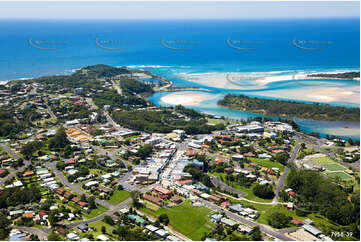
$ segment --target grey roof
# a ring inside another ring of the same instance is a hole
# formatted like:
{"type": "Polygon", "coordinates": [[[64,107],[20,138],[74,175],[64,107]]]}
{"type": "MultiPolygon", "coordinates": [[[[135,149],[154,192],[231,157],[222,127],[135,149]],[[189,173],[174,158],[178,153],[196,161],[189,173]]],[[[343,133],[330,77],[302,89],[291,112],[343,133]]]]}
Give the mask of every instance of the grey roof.
{"type": "Polygon", "coordinates": [[[307,231],[312,234],[316,236],[322,233],[322,231],[318,229],[311,225],[303,225],[302,227],[307,231]]]}

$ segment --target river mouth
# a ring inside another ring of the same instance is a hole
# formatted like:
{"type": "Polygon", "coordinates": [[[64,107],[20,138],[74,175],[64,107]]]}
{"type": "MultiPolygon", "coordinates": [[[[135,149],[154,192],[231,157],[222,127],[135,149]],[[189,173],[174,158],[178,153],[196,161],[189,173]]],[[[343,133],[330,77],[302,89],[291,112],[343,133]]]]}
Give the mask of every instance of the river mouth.
{"type": "MultiPolygon", "coordinates": [[[[236,110],[232,110],[218,105],[217,102],[224,97],[227,93],[238,94],[243,94],[256,97],[275,99],[309,102],[315,102],[326,103],[332,105],[351,107],[359,107],[359,86],[355,87],[355,82],[350,82],[346,80],[331,81],[330,87],[323,88],[321,87],[291,87],[285,88],[286,83],[292,82],[292,80],[287,81],[281,81],[264,87],[261,91],[245,90],[231,90],[212,88],[212,92],[192,91],[164,92],[159,92],[149,97],[150,101],[159,106],[174,106],[180,104],[187,107],[192,108],[200,112],[218,116],[223,116],[232,119],[241,119],[245,120],[251,118],[264,116],[261,114],[253,113],[236,110]],[[308,98],[313,96],[317,98],[313,100],[308,98]],[[346,94],[353,94],[352,98],[346,94]]],[[[314,132],[318,132],[322,138],[327,135],[334,135],[346,139],[351,138],[355,140],[360,140],[360,122],[334,121],[325,121],[311,120],[299,118],[290,118],[298,124],[301,130],[309,133],[314,132]]],[[[269,118],[278,119],[278,117],[271,117],[269,118]]]]}

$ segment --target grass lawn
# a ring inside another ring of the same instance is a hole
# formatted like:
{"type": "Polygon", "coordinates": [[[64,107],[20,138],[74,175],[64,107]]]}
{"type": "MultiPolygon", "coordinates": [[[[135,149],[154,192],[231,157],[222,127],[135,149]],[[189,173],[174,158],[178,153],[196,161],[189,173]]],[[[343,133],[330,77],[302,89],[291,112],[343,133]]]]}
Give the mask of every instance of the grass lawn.
{"type": "Polygon", "coordinates": [[[347,169],[343,166],[339,164],[335,163],[326,163],[328,164],[324,164],[323,167],[328,170],[331,171],[343,171],[347,169]]]}
{"type": "Polygon", "coordinates": [[[284,165],[281,164],[277,162],[273,162],[268,159],[264,159],[256,158],[248,157],[250,158],[246,158],[251,162],[253,162],[257,164],[262,167],[266,167],[270,169],[273,168],[278,168],[281,173],[284,171],[284,165]]]}
{"type": "Polygon", "coordinates": [[[88,213],[84,213],[83,216],[85,219],[89,219],[97,216],[107,211],[108,210],[107,208],[103,206],[98,204],[96,209],[92,209],[88,215],[88,213]]]}
{"type": "Polygon", "coordinates": [[[108,201],[110,203],[115,205],[120,203],[124,201],[125,200],[130,197],[130,193],[128,191],[122,190],[117,190],[113,192],[113,194],[108,201]]]}
{"type": "Polygon", "coordinates": [[[340,179],[345,180],[349,180],[353,179],[353,177],[349,175],[344,172],[340,171],[341,172],[325,172],[325,173],[328,177],[333,178],[340,177],[340,179]]]}
{"type": "MultiPolygon", "coordinates": [[[[252,189],[256,184],[257,183],[254,183],[248,188],[240,185],[234,182],[229,182],[228,185],[246,193],[246,194],[244,197],[244,198],[255,201],[262,202],[270,202],[273,200],[271,199],[265,199],[257,197],[253,192],[252,189]]],[[[222,177],[225,179],[226,174],[224,173],[208,173],[210,174],[221,178],[222,177]]]]}
{"type": "Polygon", "coordinates": [[[320,164],[330,163],[334,163],[336,162],[329,157],[315,157],[310,159],[312,159],[312,160],[320,164]]]}
{"type": "MultiPolygon", "coordinates": [[[[268,224],[267,219],[275,212],[279,212],[285,214],[286,216],[290,216],[295,219],[303,220],[307,218],[308,217],[301,217],[296,215],[295,211],[293,211],[289,210],[281,205],[277,205],[272,207],[262,212],[264,213],[260,213],[260,216],[255,220],[258,222],[264,224],[268,224]]],[[[292,226],[293,228],[293,225],[292,226]]]]}
{"type": "Polygon", "coordinates": [[[199,241],[203,235],[204,232],[211,232],[212,224],[208,218],[209,213],[210,214],[211,210],[205,207],[200,207],[198,208],[191,205],[189,200],[183,202],[179,205],[172,208],[166,208],[162,207],[155,211],[145,208],[141,208],[140,211],[141,211],[155,217],[157,217],[162,214],[167,214],[169,218],[171,226],[176,230],[193,240],[199,241]]]}
{"type": "Polygon", "coordinates": [[[160,209],[160,207],[150,202],[146,201],[144,201],[144,203],[146,207],[147,208],[151,210],[156,211],[159,209],[160,209]]]}
{"type": "Polygon", "coordinates": [[[103,225],[106,229],[106,234],[105,234],[108,238],[112,238],[113,240],[117,240],[117,238],[115,237],[113,237],[112,231],[116,228],[112,226],[100,220],[101,221],[94,222],[89,224],[89,227],[95,228],[96,231],[93,231],[89,233],[93,234],[95,241],[97,236],[102,234],[101,229],[101,228],[103,225]]]}

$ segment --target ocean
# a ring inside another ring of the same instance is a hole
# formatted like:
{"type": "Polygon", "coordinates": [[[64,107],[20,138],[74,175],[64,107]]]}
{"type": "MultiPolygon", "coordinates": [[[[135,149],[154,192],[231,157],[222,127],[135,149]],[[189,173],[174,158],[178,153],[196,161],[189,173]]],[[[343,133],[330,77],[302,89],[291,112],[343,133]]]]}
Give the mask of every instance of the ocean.
{"type": "MultiPolygon", "coordinates": [[[[242,93],[253,96],[276,98],[282,99],[284,94],[289,94],[285,99],[299,100],[297,96],[291,97],[288,91],[295,90],[301,93],[316,87],[325,87],[355,88],[359,86],[359,81],[335,80],[316,80],[309,86],[307,81],[302,80],[303,86],[291,79],[267,84],[262,86],[254,85],[254,79],[270,76],[305,74],[315,72],[330,72],[360,70],[360,22],[358,18],[350,19],[286,19],[232,20],[175,20],[165,21],[129,20],[22,20],[0,20],[0,80],[8,80],[59,74],[70,74],[75,70],[88,65],[105,64],[116,66],[127,66],[149,70],[173,81],[176,86],[188,86],[208,88],[214,96],[214,100],[208,100],[193,108],[199,111],[235,118],[247,118],[255,115],[219,107],[215,103],[226,93],[242,93]],[[236,89],[223,84],[229,73],[237,77],[242,85],[236,89]]],[[[298,120],[303,130],[318,132],[322,135],[331,134],[359,139],[359,123],[341,122],[324,122],[305,120],[298,120]]],[[[350,101],[345,98],[340,101],[324,100],[331,105],[359,106],[359,103],[350,101]]],[[[168,105],[161,102],[160,98],[168,93],[157,93],[149,99],[159,105],[168,105]]]]}

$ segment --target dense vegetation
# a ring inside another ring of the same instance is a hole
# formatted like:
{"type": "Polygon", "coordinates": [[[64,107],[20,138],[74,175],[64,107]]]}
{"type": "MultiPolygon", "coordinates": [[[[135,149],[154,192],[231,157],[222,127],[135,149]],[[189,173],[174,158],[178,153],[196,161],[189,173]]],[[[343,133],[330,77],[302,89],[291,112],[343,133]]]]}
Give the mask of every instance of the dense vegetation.
{"type": "Polygon", "coordinates": [[[36,186],[31,186],[28,188],[20,188],[16,187],[3,190],[0,196],[0,208],[7,208],[11,206],[16,206],[22,204],[24,205],[28,203],[35,203],[41,200],[41,194],[39,190],[36,186]]]}
{"type": "Polygon", "coordinates": [[[335,120],[360,122],[360,108],[349,108],[316,103],[304,103],[291,101],[275,100],[266,99],[249,97],[244,95],[239,95],[227,94],[222,100],[218,101],[218,104],[233,109],[237,109],[249,112],[260,113],[267,115],[275,116],[296,117],[317,120],[328,120],[333,121],[335,120]]]}
{"type": "Polygon", "coordinates": [[[184,118],[179,118],[167,110],[163,110],[159,112],[155,111],[137,110],[139,111],[129,111],[113,112],[113,117],[115,121],[121,125],[134,130],[143,131],[151,133],[166,133],[170,132],[175,129],[183,129],[189,134],[193,135],[194,134],[210,133],[215,130],[224,128],[223,124],[214,126],[207,125],[207,119],[192,119],[188,121],[184,120],[184,118]]]}
{"type": "Polygon", "coordinates": [[[10,110],[2,108],[0,108],[0,137],[13,137],[17,135],[23,128],[23,127],[18,120],[14,119],[14,113],[10,110]]]}
{"type": "Polygon", "coordinates": [[[317,171],[305,170],[291,170],[287,179],[287,186],[293,189],[297,195],[297,200],[296,205],[304,211],[318,212],[322,215],[340,225],[347,226],[347,228],[344,227],[343,230],[351,231],[355,237],[359,237],[360,207],[360,193],[355,193],[350,196],[337,185],[327,178],[320,175],[317,171]]]}
{"type": "Polygon", "coordinates": [[[113,108],[118,108],[126,106],[135,105],[146,106],[146,101],[143,100],[143,99],[133,95],[126,96],[122,96],[117,93],[117,92],[113,90],[109,90],[102,93],[99,93],[95,94],[93,99],[96,106],[102,107],[105,105],[109,105],[113,108]]]}
{"type": "Polygon", "coordinates": [[[332,78],[341,78],[348,79],[359,78],[360,76],[360,72],[346,72],[344,73],[334,73],[336,74],[331,73],[327,73],[311,74],[307,76],[309,77],[315,77],[332,78]]]}

